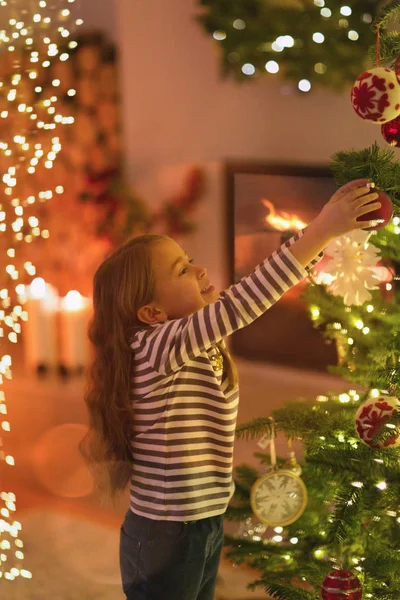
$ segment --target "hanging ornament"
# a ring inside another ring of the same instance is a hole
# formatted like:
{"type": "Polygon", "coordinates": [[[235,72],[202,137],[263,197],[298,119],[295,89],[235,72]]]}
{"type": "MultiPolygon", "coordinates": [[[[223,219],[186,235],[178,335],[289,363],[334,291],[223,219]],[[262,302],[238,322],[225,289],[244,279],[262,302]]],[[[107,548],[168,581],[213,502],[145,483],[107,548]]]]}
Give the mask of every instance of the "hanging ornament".
{"type": "Polygon", "coordinates": [[[364,231],[374,231],[380,229],[384,227],[389,223],[392,218],[393,214],[393,205],[391,200],[389,196],[380,190],[376,189],[376,193],[378,193],[378,198],[365,205],[377,202],[381,202],[381,206],[379,209],[372,211],[357,218],[357,221],[361,222],[364,221],[374,221],[373,226],[369,227],[363,228],[364,231]]]}
{"type": "Polygon", "coordinates": [[[369,290],[379,289],[379,277],[373,270],[379,260],[379,250],[367,241],[371,234],[360,230],[355,230],[330,242],[325,251],[326,255],[333,258],[324,269],[324,273],[329,274],[334,278],[327,290],[333,295],[342,297],[345,305],[361,305],[372,298],[369,290]]]}
{"type": "Polygon", "coordinates": [[[365,72],[358,77],[351,91],[351,100],[353,108],[360,117],[378,124],[385,123],[391,121],[400,115],[400,86],[395,72],[383,67],[377,67],[365,72]]]}
{"type": "Polygon", "coordinates": [[[399,56],[396,60],[394,67],[394,70],[396,74],[397,78],[400,84],[400,58],[399,56]]]}
{"type": "Polygon", "coordinates": [[[323,600],[361,600],[362,596],[362,587],[359,579],[351,572],[343,569],[339,569],[330,573],[323,581],[321,591],[321,596],[323,600]]]}
{"type": "Polygon", "coordinates": [[[278,470],[276,466],[276,458],[275,435],[273,430],[270,440],[271,464],[272,470],[268,473],[257,480],[252,486],[250,499],[252,510],[261,523],[274,527],[284,527],[296,521],[303,513],[307,505],[308,499],[307,489],[302,480],[293,470],[278,470]]]}
{"type": "Polygon", "coordinates": [[[374,438],[390,421],[394,414],[400,411],[400,403],[397,397],[385,397],[370,398],[359,407],[355,417],[355,423],[358,434],[362,441],[371,447],[376,448],[385,448],[391,446],[395,447],[400,446],[400,435],[396,434],[382,442],[374,442],[374,438]]]}
{"type": "Polygon", "coordinates": [[[386,123],[382,125],[382,135],[386,142],[391,146],[398,147],[400,143],[400,115],[393,120],[386,123]]]}
{"type": "Polygon", "coordinates": [[[380,49],[381,45],[380,32],[380,28],[377,26],[376,39],[376,68],[371,69],[361,74],[357,79],[351,91],[351,99],[352,105],[357,114],[362,118],[380,124],[388,122],[393,120],[400,115],[400,85],[398,77],[395,71],[380,66],[381,60],[381,54],[380,49]]]}

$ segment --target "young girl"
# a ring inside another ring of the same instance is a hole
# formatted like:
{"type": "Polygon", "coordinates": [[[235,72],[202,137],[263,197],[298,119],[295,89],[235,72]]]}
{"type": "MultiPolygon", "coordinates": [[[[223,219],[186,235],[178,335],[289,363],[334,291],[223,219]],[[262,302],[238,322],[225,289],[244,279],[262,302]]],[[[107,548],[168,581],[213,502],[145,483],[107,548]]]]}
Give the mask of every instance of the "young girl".
{"type": "Polygon", "coordinates": [[[86,397],[90,418],[90,429],[82,450],[92,466],[102,489],[113,496],[130,482],[130,507],[120,530],[120,562],[123,589],[128,600],[213,600],[223,541],[223,516],[234,491],[232,480],[232,457],[239,397],[237,373],[223,338],[251,323],[272,306],[288,290],[306,277],[309,270],[322,256],[322,252],[331,239],[371,223],[356,219],[381,206],[367,179],[353,181],[339,189],[312,223],[285,243],[248,276],[221,293],[213,287],[203,266],[193,263],[173,240],[165,236],[147,235],[134,238],[109,257],[99,268],[94,279],[94,317],[88,332],[95,351],[86,397]]]}

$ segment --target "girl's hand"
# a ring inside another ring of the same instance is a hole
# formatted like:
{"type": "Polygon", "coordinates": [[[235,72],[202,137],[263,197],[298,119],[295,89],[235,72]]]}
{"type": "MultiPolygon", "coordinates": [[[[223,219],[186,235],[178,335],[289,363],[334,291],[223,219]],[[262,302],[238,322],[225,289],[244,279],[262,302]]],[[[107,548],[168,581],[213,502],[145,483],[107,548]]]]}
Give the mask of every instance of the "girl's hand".
{"type": "Polygon", "coordinates": [[[352,181],[338,189],[313,222],[320,230],[322,235],[330,239],[338,237],[353,230],[369,227],[374,225],[374,221],[357,221],[357,218],[380,208],[381,202],[371,202],[378,199],[379,195],[376,191],[372,191],[374,184],[367,179],[361,179],[352,181]]]}

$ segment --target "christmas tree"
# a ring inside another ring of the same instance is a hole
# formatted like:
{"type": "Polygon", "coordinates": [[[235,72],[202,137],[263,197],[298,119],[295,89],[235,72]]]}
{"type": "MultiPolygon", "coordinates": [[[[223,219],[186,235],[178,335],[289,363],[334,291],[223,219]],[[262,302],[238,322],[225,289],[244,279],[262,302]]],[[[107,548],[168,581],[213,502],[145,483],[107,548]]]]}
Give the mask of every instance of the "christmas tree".
{"type": "MultiPolygon", "coordinates": [[[[236,493],[226,515],[227,519],[241,523],[238,535],[226,536],[227,554],[237,565],[244,562],[258,570],[260,576],[250,587],[263,587],[267,593],[281,600],[356,600],[363,598],[398,600],[400,595],[400,403],[398,399],[400,342],[399,293],[395,283],[400,262],[400,219],[395,215],[384,227],[380,224],[372,231],[359,230],[333,241],[325,251],[330,260],[322,272],[311,274],[304,299],[309,303],[311,317],[324,336],[337,344],[339,364],[329,370],[349,380],[348,393],[319,395],[315,400],[304,402],[295,401],[265,417],[239,427],[237,433],[239,438],[262,438],[271,449],[254,455],[261,461],[260,470],[244,464],[235,469],[236,493]],[[289,461],[274,457],[274,438],[277,432],[283,432],[288,440],[302,440],[305,461],[299,466],[293,455],[289,461]],[[363,391],[357,391],[354,384],[362,385],[363,391]]],[[[393,215],[400,214],[400,167],[394,149],[375,145],[364,150],[340,152],[332,158],[332,171],[338,185],[360,178],[370,178],[381,193],[387,194],[393,203],[393,215]]],[[[381,13],[374,26],[377,37],[377,65],[372,73],[364,73],[353,87],[353,105],[356,111],[360,106],[358,90],[370,94],[369,76],[382,84],[386,77],[394,77],[396,94],[400,93],[397,78],[400,35],[396,32],[379,35],[400,13],[400,2],[391,2],[381,13]],[[380,61],[387,67],[394,71],[384,71],[380,61]]],[[[382,135],[391,146],[398,146],[399,117],[389,120],[385,116],[365,113],[363,117],[382,124],[382,135]]],[[[374,100],[373,93],[368,101],[372,107],[374,100]]]]}

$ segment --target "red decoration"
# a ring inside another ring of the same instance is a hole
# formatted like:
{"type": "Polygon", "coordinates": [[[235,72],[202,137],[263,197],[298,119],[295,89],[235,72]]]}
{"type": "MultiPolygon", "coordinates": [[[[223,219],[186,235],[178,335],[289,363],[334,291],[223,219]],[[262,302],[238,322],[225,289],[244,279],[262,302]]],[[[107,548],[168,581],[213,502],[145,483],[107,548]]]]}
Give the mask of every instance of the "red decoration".
{"type": "Polygon", "coordinates": [[[400,116],[397,118],[382,125],[382,135],[385,140],[389,145],[393,146],[398,147],[400,143],[400,116]]]}
{"type": "Polygon", "coordinates": [[[332,572],[323,580],[321,591],[321,596],[323,600],[362,600],[362,588],[359,579],[349,571],[340,569],[332,572]]]}
{"type": "Polygon", "coordinates": [[[380,432],[391,419],[394,412],[400,411],[400,401],[395,397],[386,397],[372,398],[368,399],[359,409],[356,414],[355,421],[357,431],[362,441],[373,448],[380,448],[400,445],[400,435],[394,435],[381,443],[373,442],[374,437],[380,432]]]}
{"type": "Polygon", "coordinates": [[[400,86],[395,72],[389,69],[381,67],[378,67],[365,72],[359,76],[354,85],[351,92],[351,99],[352,105],[357,114],[362,118],[379,124],[394,120],[400,113],[400,86]]]}
{"type": "Polygon", "coordinates": [[[357,218],[357,221],[379,221],[372,227],[362,228],[366,231],[371,231],[380,229],[384,227],[389,223],[392,218],[393,214],[393,205],[391,199],[383,192],[376,190],[379,195],[378,199],[372,201],[370,203],[381,202],[381,206],[379,209],[372,211],[357,218]]]}

